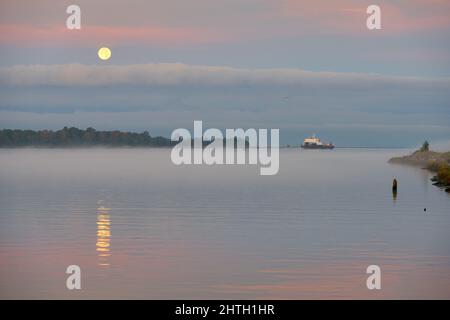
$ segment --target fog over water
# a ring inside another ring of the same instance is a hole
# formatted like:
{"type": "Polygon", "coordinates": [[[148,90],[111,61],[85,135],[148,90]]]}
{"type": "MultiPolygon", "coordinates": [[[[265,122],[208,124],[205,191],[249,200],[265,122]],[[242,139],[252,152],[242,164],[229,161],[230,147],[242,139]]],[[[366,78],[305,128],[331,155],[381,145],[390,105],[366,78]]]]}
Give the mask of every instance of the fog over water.
{"type": "Polygon", "coordinates": [[[418,168],[386,163],[390,157],[407,154],[410,150],[382,149],[337,149],[330,151],[280,149],[280,172],[274,176],[259,176],[259,167],[250,165],[232,166],[174,166],[170,160],[170,149],[93,148],[89,149],[30,149],[0,149],[0,298],[172,298],[176,299],[219,298],[450,298],[450,195],[431,184],[429,172],[418,168]],[[82,274],[82,289],[70,291],[65,288],[67,265],[80,265],[82,274]],[[366,289],[366,267],[373,264],[379,265],[382,273],[382,291],[366,289]],[[394,199],[391,190],[392,178],[398,179],[398,194],[394,199]]]}

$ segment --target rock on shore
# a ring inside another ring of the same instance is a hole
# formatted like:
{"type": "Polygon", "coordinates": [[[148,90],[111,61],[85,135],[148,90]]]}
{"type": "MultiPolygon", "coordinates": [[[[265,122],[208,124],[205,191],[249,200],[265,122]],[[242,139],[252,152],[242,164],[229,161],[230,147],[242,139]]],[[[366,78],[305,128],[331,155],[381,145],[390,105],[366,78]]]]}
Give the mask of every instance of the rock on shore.
{"type": "Polygon", "coordinates": [[[450,152],[440,153],[442,152],[428,151],[422,151],[418,150],[409,155],[398,157],[391,158],[388,162],[392,163],[407,164],[412,165],[416,165],[426,167],[434,163],[445,163],[450,164],[450,152]]]}

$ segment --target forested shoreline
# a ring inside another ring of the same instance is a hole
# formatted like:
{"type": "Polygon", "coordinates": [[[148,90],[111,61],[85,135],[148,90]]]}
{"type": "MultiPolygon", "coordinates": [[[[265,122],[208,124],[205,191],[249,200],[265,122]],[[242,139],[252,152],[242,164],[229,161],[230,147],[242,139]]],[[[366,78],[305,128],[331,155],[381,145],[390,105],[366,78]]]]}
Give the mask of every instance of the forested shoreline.
{"type": "Polygon", "coordinates": [[[169,139],[161,136],[153,137],[146,131],[139,133],[114,130],[115,131],[98,131],[93,128],[88,128],[84,130],[74,127],[64,127],[63,129],[54,131],[52,130],[40,130],[36,131],[32,130],[8,129],[4,129],[0,130],[0,147],[24,147],[28,146],[43,147],[73,147],[96,146],[125,146],[148,147],[169,147],[174,145],[178,142],[173,142],[169,139]]]}

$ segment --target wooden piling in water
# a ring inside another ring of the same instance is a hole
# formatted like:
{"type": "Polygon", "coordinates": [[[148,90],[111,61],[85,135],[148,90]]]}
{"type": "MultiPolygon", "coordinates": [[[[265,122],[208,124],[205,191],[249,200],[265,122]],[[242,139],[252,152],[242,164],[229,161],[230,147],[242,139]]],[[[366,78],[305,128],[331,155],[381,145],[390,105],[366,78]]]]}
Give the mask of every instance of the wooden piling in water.
{"type": "Polygon", "coordinates": [[[392,190],[393,192],[397,192],[397,181],[394,177],[392,184],[392,190]]]}
{"type": "Polygon", "coordinates": [[[397,180],[395,179],[393,179],[392,186],[392,193],[394,201],[397,199],[397,180]]]}

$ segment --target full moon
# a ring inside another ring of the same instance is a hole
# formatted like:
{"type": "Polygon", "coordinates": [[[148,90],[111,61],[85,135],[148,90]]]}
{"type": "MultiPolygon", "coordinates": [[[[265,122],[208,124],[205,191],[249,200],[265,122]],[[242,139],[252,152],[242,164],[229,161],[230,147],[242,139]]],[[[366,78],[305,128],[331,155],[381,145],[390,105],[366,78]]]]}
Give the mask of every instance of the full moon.
{"type": "Polygon", "coordinates": [[[98,50],[98,55],[101,60],[108,60],[111,56],[111,51],[110,49],[106,47],[103,47],[98,50]]]}

